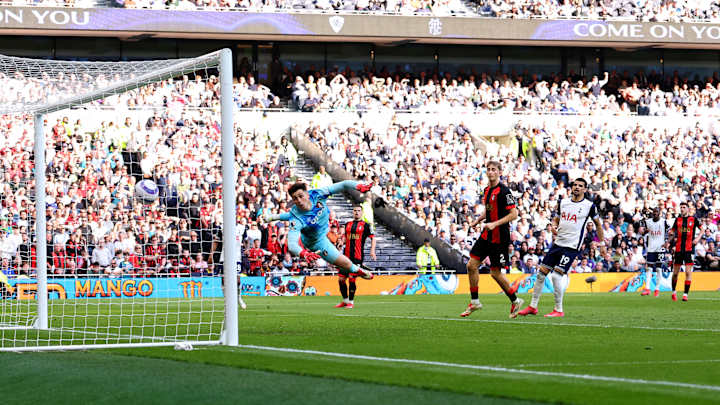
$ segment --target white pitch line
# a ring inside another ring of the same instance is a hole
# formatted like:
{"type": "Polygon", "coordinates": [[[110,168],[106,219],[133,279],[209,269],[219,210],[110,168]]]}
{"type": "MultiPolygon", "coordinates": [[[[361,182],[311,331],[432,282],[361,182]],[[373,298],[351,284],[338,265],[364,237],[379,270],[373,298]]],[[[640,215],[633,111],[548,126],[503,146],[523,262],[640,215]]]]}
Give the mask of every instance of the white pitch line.
{"type": "Polygon", "coordinates": [[[658,380],[649,380],[582,374],[528,370],[512,368],[432,361],[396,358],[381,357],[309,350],[251,345],[239,345],[240,348],[281,352],[306,354],[360,360],[365,360],[396,363],[436,366],[495,372],[531,375],[551,377],[559,377],[593,381],[598,381],[627,384],[633,384],[667,386],[675,388],[679,387],[693,389],[700,389],[720,392],[720,386],[695,384],[679,382],[658,380]]]}
{"type": "Polygon", "coordinates": [[[595,366],[618,365],[642,365],[665,364],[692,364],[715,363],[720,362],[720,359],[706,359],[702,360],[676,360],[636,362],[599,362],[577,363],[548,363],[526,364],[519,364],[513,366],[515,367],[551,367],[574,366],[595,366]]]}
{"type": "Polygon", "coordinates": [[[335,314],[335,316],[375,318],[403,319],[416,320],[429,320],[446,321],[469,322],[491,323],[510,324],[527,324],[549,326],[561,326],[582,327],[610,329],[614,328],[623,329],[662,330],[690,332],[711,332],[715,333],[720,332],[720,329],[687,328],[636,326],[610,325],[594,324],[580,324],[550,321],[548,322],[526,321],[514,321],[478,319],[463,319],[436,317],[404,316],[357,314],[349,314],[335,314]]]}
{"type": "Polygon", "coordinates": [[[690,299],[693,301],[697,300],[714,301],[720,301],[720,298],[702,298],[694,297],[690,299]]]}

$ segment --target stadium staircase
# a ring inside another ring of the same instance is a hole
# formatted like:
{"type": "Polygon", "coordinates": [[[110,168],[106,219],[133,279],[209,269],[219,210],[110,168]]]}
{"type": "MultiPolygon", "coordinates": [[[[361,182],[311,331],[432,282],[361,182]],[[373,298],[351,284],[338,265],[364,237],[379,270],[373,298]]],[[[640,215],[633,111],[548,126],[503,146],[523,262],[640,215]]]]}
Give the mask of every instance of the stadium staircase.
{"type": "MultiPolygon", "coordinates": [[[[416,249],[399,237],[393,234],[391,230],[384,225],[376,221],[376,250],[377,260],[372,260],[369,255],[370,249],[370,241],[366,242],[365,249],[365,264],[380,274],[405,273],[413,273],[417,272],[416,261],[416,249]]],[[[335,194],[328,199],[328,206],[334,213],[340,224],[344,224],[352,220],[352,201],[343,194],[335,194]]],[[[300,154],[294,168],[297,175],[309,183],[312,177],[317,171],[307,159],[300,154]]]]}

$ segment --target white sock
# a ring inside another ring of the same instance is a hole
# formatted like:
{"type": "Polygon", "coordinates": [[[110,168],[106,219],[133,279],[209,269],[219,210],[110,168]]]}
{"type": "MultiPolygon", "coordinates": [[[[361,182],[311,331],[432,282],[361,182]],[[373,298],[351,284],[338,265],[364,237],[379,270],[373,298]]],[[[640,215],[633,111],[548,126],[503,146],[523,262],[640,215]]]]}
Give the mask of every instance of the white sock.
{"type": "Polygon", "coordinates": [[[349,298],[344,298],[343,301],[345,303],[350,303],[351,301],[350,302],[349,298]]]}
{"type": "Polygon", "coordinates": [[[545,280],[546,276],[543,272],[538,271],[536,280],[534,284],[532,298],[530,306],[537,309],[544,285],[545,280]]]}
{"type": "Polygon", "coordinates": [[[659,291],[660,287],[660,283],[662,278],[662,271],[659,267],[657,270],[656,268],[656,280],[655,291],[659,291]]]}
{"type": "Polygon", "coordinates": [[[471,299],[471,304],[476,306],[481,304],[480,303],[479,298],[477,299],[471,299]]]}
{"type": "Polygon", "coordinates": [[[348,302],[346,303],[353,304],[354,304],[354,300],[348,300],[348,302]]]}
{"type": "Polygon", "coordinates": [[[646,289],[648,289],[649,290],[651,286],[652,276],[652,272],[651,268],[647,267],[645,272],[646,280],[646,289]]]}
{"type": "Polygon", "coordinates": [[[555,305],[554,309],[558,312],[563,312],[563,302],[564,290],[565,284],[563,279],[563,275],[553,271],[550,276],[554,289],[555,305]]]}

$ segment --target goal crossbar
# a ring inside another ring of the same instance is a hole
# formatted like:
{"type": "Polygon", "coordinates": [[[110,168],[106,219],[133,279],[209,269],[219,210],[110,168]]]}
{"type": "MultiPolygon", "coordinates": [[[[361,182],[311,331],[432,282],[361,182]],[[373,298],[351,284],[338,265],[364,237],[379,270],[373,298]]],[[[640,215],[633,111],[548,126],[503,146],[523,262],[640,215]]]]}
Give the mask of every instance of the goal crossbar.
{"type": "MultiPolygon", "coordinates": [[[[227,50],[220,50],[195,58],[168,60],[163,61],[168,66],[162,67],[157,70],[141,74],[136,77],[130,82],[116,83],[104,88],[58,101],[33,107],[25,104],[8,106],[0,104],[0,114],[19,113],[47,114],[63,110],[69,106],[90,103],[121,91],[130,91],[155,82],[172,78],[183,74],[190,73],[209,65],[219,65],[224,51],[231,52],[227,50]]],[[[109,62],[75,62],[53,61],[42,61],[43,64],[72,67],[84,64],[95,64],[101,67],[109,62]]],[[[38,63],[32,59],[0,55],[10,63],[38,63]]],[[[143,62],[117,62],[131,65],[143,62]]]]}

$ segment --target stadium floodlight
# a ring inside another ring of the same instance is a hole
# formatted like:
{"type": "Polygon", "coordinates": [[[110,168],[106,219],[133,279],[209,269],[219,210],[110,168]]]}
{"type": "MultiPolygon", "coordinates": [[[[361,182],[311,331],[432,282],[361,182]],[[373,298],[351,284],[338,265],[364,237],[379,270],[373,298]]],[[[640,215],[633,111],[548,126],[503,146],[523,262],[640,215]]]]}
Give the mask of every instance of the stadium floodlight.
{"type": "Polygon", "coordinates": [[[219,262],[237,264],[239,257],[235,221],[235,155],[233,123],[232,54],[228,48],[199,57],[183,59],[127,62],[82,62],[52,61],[0,56],[0,78],[4,84],[0,97],[0,135],[0,215],[6,220],[0,240],[14,242],[20,249],[2,251],[4,277],[0,272],[0,351],[53,350],[192,344],[238,344],[238,297],[236,265],[225,265],[221,274],[219,262]],[[197,214],[192,195],[207,192],[215,208],[212,219],[197,214]],[[135,184],[142,179],[166,179],[140,198],[135,184]],[[211,191],[202,183],[203,171],[216,174],[211,191]],[[115,125],[127,118],[129,126],[115,125]],[[141,160],[152,148],[151,159],[141,160]],[[194,255],[183,258],[185,248],[194,255]],[[29,241],[21,242],[26,229],[29,241]]]}

